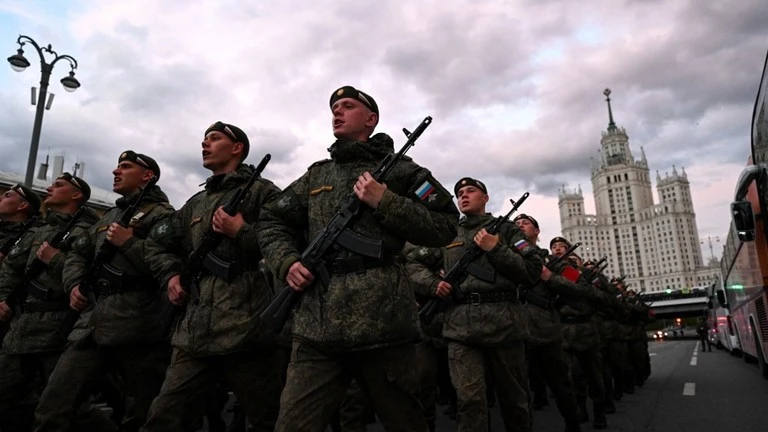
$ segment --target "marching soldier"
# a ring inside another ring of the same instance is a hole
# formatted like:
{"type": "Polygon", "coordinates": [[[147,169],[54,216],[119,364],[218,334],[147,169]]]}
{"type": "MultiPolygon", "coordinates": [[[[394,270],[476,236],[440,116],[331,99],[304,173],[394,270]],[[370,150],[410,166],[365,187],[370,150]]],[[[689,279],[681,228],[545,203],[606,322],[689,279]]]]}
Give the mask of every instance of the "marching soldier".
{"type": "Polygon", "coordinates": [[[335,90],[330,99],[333,132],[337,141],[329,148],[331,159],[318,162],[263,209],[260,219],[259,242],[268,264],[281,281],[285,281],[294,291],[303,292],[303,298],[293,317],[294,341],[276,432],[319,430],[325,428],[344,396],[353,377],[369,397],[384,429],[423,432],[426,428],[424,417],[416,396],[415,343],[419,337],[414,296],[402,264],[396,260],[407,241],[417,245],[443,246],[455,236],[457,212],[450,195],[428,171],[407,158],[396,164],[383,183],[379,183],[369,174],[379,162],[394,151],[393,139],[382,133],[371,136],[379,120],[379,107],[371,96],[350,86],[335,90]],[[364,204],[360,214],[348,229],[378,245],[378,258],[365,257],[358,246],[340,247],[335,255],[327,257],[329,279],[321,281],[301,263],[298,243],[315,237],[336,213],[343,199],[351,190],[364,204]]]}
{"type": "Polygon", "coordinates": [[[147,189],[140,207],[132,216],[128,228],[117,223],[153,177],[160,177],[160,170],[154,158],[128,150],[122,153],[114,172],[113,191],[123,196],[93,226],[75,240],[72,251],[66,255],[62,277],[63,287],[69,295],[70,308],[82,312],[68,338],[70,343],[61,356],[41,397],[35,416],[35,431],[64,431],[69,429],[74,414],[92,391],[97,379],[109,370],[117,370],[123,377],[129,394],[134,400],[133,411],[121,430],[136,430],[144,422],[150,404],[160,389],[168,362],[167,322],[171,306],[149,272],[146,256],[145,238],[154,224],[170,215],[173,211],[164,192],[154,184],[147,189]],[[98,278],[95,304],[81,292],[80,287],[88,271],[95,271],[98,278]],[[118,249],[109,262],[97,269],[90,266],[107,241],[118,249]]]}
{"type": "MultiPolygon", "coordinates": [[[[577,405],[568,371],[568,362],[563,347],[562,326],[556,306],[558,296],[577,297],[581,294],[576,286],[557,274],[558,269],[550,269],[544,266],[538,279],[533,284],[525,284],[520,287],[520,297],[525,302],[530,334],[527,349],[528,362],[535,366],[540,378],[553,392],[558,409],[566,424],[566,431],[580,431],[577,405]]],[[[537,245],[540,232],[538,222],[531,216],[521,213],[513,220],[531,245],[537,245]]],[[[538,252],[544,259],[548,259],[548,250],[537,248],[538,252]]]]}
{"type": "MultiPolygon", "coordinates": [[[[602,298],[592,285],[576,280],[573,285],[582,291],[582,295],[570,299],[560,307],[559,311],[563,325],[564,348],[568,358],[571,381],[574,387],[579,410],[580,422],[588,421],[589,417],[586,405],[587,394],[593,401],[593,428],[598,429],[607,429],[605,390],[603,380],[603,365],[600,353],[600,340],[597,325],[592,318],[597,306],[603,306],[602,298]]],[[[570,246],[569,242],[561,237],[556,237],[551,240],[550,245],[551,252],[554,257],[562,257],[570,246]]],[[[580,259],[575,255],[571,255],[576,264],[577,269],[580,265],[580,259]]]]}
{"type": "Polygon", "coordinates": [[[524,344],[528,336],[528,324],[525,312],[518,299],[517,284],[532,284],[542,273],[542,261],[525,240],[524,235],[513,223],[505,223],[498,235],[489,234],[484,228],[495,218],[485,210],[489,198],[485,184],[468,176],[458,181],[454,188],[463,217],[460,221],[458,235],[451,244],[442,248],[417,248],[409,254],[409,259],[422,264],[421,268],[412,265],[410,275],[422,294],[446,298],[455,289],[461,289],[464,300],[445,312],[443,323],[443,337],[448,340],[448,354],[451,379],[457,391],[457,418],[459,431],[487,431],[489,426],[486,376],[491,376],[505,425],[508,430],[531,431],[531,420],[528,404],[528,378],[524,344]],[[446,271],[465,253],[465,248],[474,243],[486,252],[476,259],[461,287],[455,287],[440,279],[433,271],[434,263],[439,262],[446,271]]]}
{"type": "MultiPolygon", "coordinates": [[[[27,231],[9,253],[0,272],[0,299],[6,299],[12,291],[26,291],[29,295],[23,306],[23,315],[17,316],[5,300],[0,301],[0,321],[10,322],[10,330],[3,342],[3,352],[0,356],[0,429],[4,431],[25,431],[31,429],[34,416],[34,406],[25,401],[37,399],[37,394],[28,395],[34,380],[45,383],[56,364],[76,317],[69,308],[68,296],[61,286],[61,275],[64,259],[71,246],[72,239],[99,218],[87,209],[77,225],[69,233],[66,241],[57,249],[47,243],[55,232],[67,226],[73,215],[89,198],[90,188],[84,180],[65,172],[47,189],[45,222],[27,231]],[[25,270],[36,260],[44,264],[43,271],[25,278],[25,270]]],[[[19,189],[25,195],[31,191],[19,189]]],[[[36,201],[31,207],[37,207],[36,201]]]]}
{"type": "Polygon", "coordinates": [[[273,335],[259,319],[259,314],[271,300],[270,288],[259,266],[262,257],[256,238],[256,221],[263,205],[278,195],[279,189],[268,180],[258,177],[245,195],[234,216],[230,216],[223,208],[242,187],[246,186],[254,173],[254,168],[243,163],[249,152],[249,139],[243,130],[231,124],[216,122],[205,131],[202,146],[202,163],[212,174],[206,182],[204,190],[196,194],[174,215],[155,226],[148,242],[148,261],[156,278],[166,290],[172,304],[185,308],[183,314],[174,326],[172,338],[173,354],[160,394],[153,403],[149,418],[142,430],[151,431],[179,431],[194,430],[196,417],[189,414],[202,412],[206,397],[215,382],[222,378],[234,392],[252,426],[259,431],[273,431],[278,412],[284,362],[273,335]],[[210,230],[224,238],[205,260],[197,281],[180,280],[185,266],[184,259],[199,247],[210,230]],[[191,297],[189,283],[197,283],[196,299],[191,297]]]}

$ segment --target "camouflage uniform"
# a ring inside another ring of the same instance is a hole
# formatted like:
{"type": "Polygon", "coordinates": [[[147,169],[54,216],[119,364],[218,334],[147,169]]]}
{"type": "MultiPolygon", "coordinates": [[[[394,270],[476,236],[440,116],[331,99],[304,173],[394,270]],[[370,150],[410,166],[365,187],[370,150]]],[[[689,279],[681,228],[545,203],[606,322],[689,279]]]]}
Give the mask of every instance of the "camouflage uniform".
{"type": "MultiPolygon", "coordinates": [[[[527,348],[527,354],[531,367],[535,369],[540,379],[549,386],[554,395],[558,409],[566,424],[566,430],[579,430],[579,420],[576,400],[568,371],[568,362],[563,346],[562,325],[555,304],[556,300],[559,296],[570,297],[577,297],[580,293],[577,287],[555,272],[559,269],[552,269],[551,280],[545,282],[539,279],[532,285],[521,287],[521,297],[527,302],[525,309],[527,313],[530,335],[527,348]]],[[[548,252],[540,248],[538,253],[546,259],[548,252]]],[[[540,388],[539,392],[546,395],[546,388],[540,388]]]]}
{"type": "Polygon", "coordinates": [[[55,233],[66,226],[73,215],[48,211],[44,224],[29,229],[9,253],[0,272],[0,301],[4,300],[12,290],[27,283],[28,297],[23,307],[23,314],[12,318],[9,331],[3,342],[3,353],[0,357],[0,429],[6,431],[31,429],[35,402],[27,403],[37,398],[38,394],[29,394],[34,382],[46,383],[64,348],[77,315],[69,307],[69,299],[61,284],[61,275],[66,255],[71,248],[72,240],[99,218],[93,211],[87,211],[60,247],[60,252],[53,257],[49,265],[31,281],[24,281],[25,270],[36,258],[36,251],[43,242],[51,240],[55,233]],[[29,282],[34,282],[37,289],[31,287],[29,282]]]}
{"type": "MultiPolygon", "coordinates": [[[[230,282],[205,270],[199,282],[199,299],[189,299],[180,318],[175,322],[172,336],[173,356],[160,394],[154,402],[143,430],[158,431],[194,430],[194,413],[202,412],[206,394],[211,391],[212,383],[223,377],[238,398],[252,425],[259,431],[273,430],[279,407],[279,396],[282,386],[281,369],[284,362],[275,342],[275,335],[268,330],[258,317],[271,299],[270,287],[259,267],[261,255],[256,238],[256,221],[263,205],[278,195],[279,189],[267,180],[259,178],[247,193],[238,211],[243,215],[245,223],[234,239],[224,238],[213,253],[236,268],[230,276],[230,282]]],[[[212,177],[206,182],[205,190],[195,195],[173,216],[155,226],[147,243],[147,260],[161,286],[166,287],[172,277],[181,273],[185,258],[198,247],[211,224],[215,211],[230,201],[234,194],[247,183],[253,172],[253,167],[241,163],[235,171],[212,177]]]]}
{"type": "MultiPolygon", "coordinates": [[[[154,224],[170,215],[173,211],[164,192],[155,185],[148,190],[141,207],[134,215],[129,226],[133,228],[133,236],[121,246],[109,264],[125,273],[119,281],[101,278],[99,284],[102,291],[95,305],[82,312],[68,338],[69,342],[50,378],[36,411],[35,431],[63,431],[69,428],[72,416],[90,392],[96,380],[108,370],[118,370],[124,378],[129,394],[135,398],[133,420],[124,430],[136,430],[144,421],[150,404],[160,389],[168,362],[167,330],[171,309],[165,293],[150,276],[146,257],[145,239],[154,224]]],[[[62,278],[64,288],[68,293],[81,282],[100,245],[105,242],[108,227],[119,219],[134,197],[124,197],[117,200],[116,206],[108,210],[87,232],[76,239],[72,251],[66,257],[62,278]]]]}
{"type": "MultiPolygon", "coordinates": [[[[407,241],[419,245],[440,246],[448,243],[455,235],[457,211],[448,192],[423,168],[407,158],[396,164],[384,182],[389,186],[376,210],[365,207],[349,229],[362,236],[382,241],[382,260],[368,259],[342,248],[329,261],[330,279],[326,285],[319,281],[304,292],[302,301],[294,316],[293,328],[294,342],[276,431],[320,431],[325,427],[344,396],[351,379],[355,378],[370,398],[375,410],[386,430],[423,431],[426,425],[416,397],[416,375],[412,365],[419,336],[415,298],[402,264],[395,261],[407,241]]],[[[283,281],[290,266],[299,259],[300,252],[297,246],[302,237],[313,239],[336,213],[343,198],[352,191],[359,175],[374,168],[388,154],[395,150],[390,136],[379,133],[366,142],[337,140],[330,149],[332,159],[316,163],[261,212],[259,242],[268,264],[283,281]]]]}
{"type": "MultiPolygon", "coordinates": [[[[17,222],[0,220],[0,246],[4,246],[7,241],[9,241],[14,238],[20,232],[24,225],[24,222],[17,222]]],[[[0,342],[2,341],[8,329],[8,323],[4,322],[0,322],[0,342]]],[[[5,258],[0,258],[0,265],[2,265],[2,260],[5,258]]]]}
{"type": "Polygon", "coordinates": [[[580,413],[584,421],[588,419],[586,404],[587,394],[593,400],[593,415],[596,428],[605,428],[606,421],[605,414],[606,410],[605,389],[603,379],[603,361],[600,352],[600,337],[597,323],[591,318],[596,312],[596,307],[605,305],[603,298],[593,286],[582,282],[574,286],[581,291],[581,295],[575,298],[569,298],[559,311],[563,325],[564,346],[569,362],[569,371],[575,391],[580,413]]]}
{"type": "Polygon", "coordinates": [[[598,309],[601,327],[601,347],[604,364],[604,383],[606,391],[606,398],[611,397],[616,400],[621,400],[624,387],[624,368],[623,364],[626,360],[626,345],[623,341],[619,322],[622,318],[624,311],[615,299],[618,291],[608,280],[604,275],[600,274],[596,285],[608,300],[608,304],[604,307],[598,309]]]}
{"type": "MultiPolygon", "coordinates": [[[[459,288],[465,296],[466,303],[456,305],[444,313],[443,337],[448,340],[448,352],[451,377],[458,396],[457,415],[459,431],[488,431],[488,410],[486,376],[491,377],[507,430],[531,431],[531,421],[528,404],[528,380],[524,341],[529,337],[528,324],[525,311],[517,299],[517,284],[532,284],[541,273],[542,261],[535,252],[523,256],[513,245],[524,236],[514,224],[504,224],[499,236],[500,240],[495,248],[479,257],[473,264],[485,271],[484,280],[470,272],[459,288]]],[[[426,264],[421,271],[411,271],[410,276],[424,293],[434,293],[440,280],[430,268],[429,262],[442,261],[444,269],[449,269],[465,252],[465,247],[471,244],[476,233],[494,219],[491,214],[465,216],[459,223],[459,232],[454,242],[441,249],[419,248],[408,257],[426,264]]]]}

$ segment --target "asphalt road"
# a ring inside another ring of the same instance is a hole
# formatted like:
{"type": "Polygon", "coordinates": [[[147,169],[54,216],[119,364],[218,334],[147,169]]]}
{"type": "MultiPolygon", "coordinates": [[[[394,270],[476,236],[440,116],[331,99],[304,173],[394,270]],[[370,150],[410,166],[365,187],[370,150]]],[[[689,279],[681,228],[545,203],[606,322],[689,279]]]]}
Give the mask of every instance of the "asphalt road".
{"type": "MultiPolygon", "coordinates": [[[[732,431],[747,432],[768,430],[768,380],[762,379],[756,365],[748,364],[724,351],[713,348],[712,352],[700,352],[697,340],[667,340],[650,342],[652,374],[648,381],[632,395],[625,395],[617,404],[617,413],[608,416],[609,431],[644,432],[697,431],[732,431]]],[[[534,432],[562,432],[564,425],[550,397],[550,405],[539,411],[534,412],[534,432]]],[[[438,414],[438,431],[456,431],[456,423],[446,416],[438,414]]],[[[492,412],[492,431],[505,431],[499,412],[496,407],[492,412]]],[[[379,423],[368,427],[368,432],[380,432],[385,430],[379,423]]],[[[582,425],[584,431],[593,430],[590,422],[582,425]]],[[[442,412],[445,407],[438,407],[438,413],[442,412]]]]}

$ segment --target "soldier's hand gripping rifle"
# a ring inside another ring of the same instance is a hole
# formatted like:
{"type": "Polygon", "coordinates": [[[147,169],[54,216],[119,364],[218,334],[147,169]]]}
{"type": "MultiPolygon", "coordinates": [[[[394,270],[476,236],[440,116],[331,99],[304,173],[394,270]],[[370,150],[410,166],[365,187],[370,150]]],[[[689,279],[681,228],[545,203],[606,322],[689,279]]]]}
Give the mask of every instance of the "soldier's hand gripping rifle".
{"type": "MultiPolygon", "coordinates": [[[[419,317],[424,323],[429,324],[440,310],[447,308],[464,300],[464,296],[460,289],[460,285],[466,278],[468,273],[467,269],[478,257],[485,253],[478,245],[472,242],[458,261],[455,262],[442,278],[442,281],[449,283],[452,287],[451,294],[447,299],[437,298],[432,298],[419,310],[419,317]]],[[[494,235],[498,233],[502,227],[529,196],[529,192],[525,192],[517,202],[510,200],[513,205],[511,209],[507,214],[497,217],[486,230],[490,234],[494,235]]]]}
{"type": "Polygon", "coordinates": [[[37,220],[37,216],[31,216],[23,225],[18,233],[14,236],[10,238],[4,243],[0,247],[0,264],[8,254],[15,244],[19,242],[23,235],[35,224],[37,220]]]}
{"type": "MultiPolygon", "coordinates": [[[[16,285],[10,293],[6,300],[7,305],[11,308],[16,316],[23,314],[23,306],[28,296],[30,288],[44,292],[48,289],[34,280],[49,266],[38,258],[35,258],[26,269],[23,275],[21,284],[16,285]]],[[[60,249],[62,244],[68,237],[86,210],[86,206],[82,205],[72,217],[65,227],[55,232],[53,236],[48,243],[53,249],[60,249]]]]}
{"type": "MultiPolygon", "coordinates": [[[[101,277],[101,272],[106,272],[110,274],[111,278],[116,279],[122,278],[123,274],[122,270],[116,268],[109,264],[119,250],[118,246],[104,239],[99,248],[93,260],[87,269],[79,287],[80,293],[84,296],[88,298],[91,305],[95,304],[98,294],[97,282],[101,277]]],[[[159,179],[154,175],[143,189],[142,187],[138,195],[122,214],[118,222],[120,226],[128,228],[132,219],[141,206],[147,191],[153,187],[159,179]]]]}
{"type": "MultiPolygon", "coordinates": [[[[199,288],[198,283],[205,273],[206,269],[222,279],[229,280],[231,276],[232,264],[217,257],[213,252],[225,237],[223,234],[214,231],[212,225],[207,228],[199,245],[187,258],[180,276],[180,283],[185,292],[189,293],[194,301],[199,301],[199,288]]],[[[248,192],[259,177],[271,159],[271,154],[266,154],[253,172],[246,185],[238,189],[229,201],[223,208],[224,212],[230,216],[235,216],[240,206],[248,192]]]]}
{"type": "MultiPolygon", "coordinates": [[[[353,233],[348,229],[365,205],[354,193],[350,192],[342,201],[337,212],[319,234],[317,234],[302,254],[299,260],[303,266],[316,275],[320,275],[322,279],[328,279],[326,258],[328,254],[337,244],[343,247],[345,242],[352,241],[363,244],[372,242],[353,233]]],[[[299,300],[302,293],[294,290],[286,283],[259,317],[266,325],[277,332],[282,329],[295,303],[299,300]]],[[[401,149],[395,154],[388,154],[379,164],[371,174],[374,180],[379,183],[383,182],[389,173],[432,122],[432,117],[427,116],[414,131],[410,132],[404,127],[403,131],[408,139],[401,149]]],[[[381,251],[380,245],[372,245],[371,250],[381,251]]],[[[382,258],[373,254],[372,258],[382,258]]]]}

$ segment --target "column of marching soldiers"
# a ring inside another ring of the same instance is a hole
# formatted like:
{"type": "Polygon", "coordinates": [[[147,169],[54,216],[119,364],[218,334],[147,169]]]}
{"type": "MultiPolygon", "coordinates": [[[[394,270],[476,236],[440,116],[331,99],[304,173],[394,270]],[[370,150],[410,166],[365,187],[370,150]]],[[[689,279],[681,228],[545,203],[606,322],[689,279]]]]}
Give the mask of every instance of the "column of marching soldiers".
{"type": "Polygon", "coordinates": [[[331,93],[333,136],[329,159],[317,162],[283,191],[261,176],[269,155],[256,167],[243,163],[251,148],[247,135],[236,126],[218,121],[205,130],[201,148],[203,166],[212,172],[203,189],[175,211],[158,184],[162,170],[152,157],[130,150],[119,155],[112,188],[121,198],[100,217],[87,207],[91,187],[81,178],[65,173],[54,180],[43,199],[21,184],[11,188],[0,198],[0,316],[5,332],[0,357],[0,431],[195,431],[208,419],[208,430],[307,431],[362,431],[375,415],[387,431],[435,431],[436,407],[443,404],[460,431],[489,431],[490,407],[498,403],[507,431],[532,431],[539,413],[552,399],[568,431],[578,431],[591,417],[594,429],[605,429],[618,400],[648,379],[650,368],[644,324],[650,319],[649,308],[618,279],[607,280],[600,262],[581,262],[575,245],[560,236],[551,240],[548,250],[538,247],[539,226],[535,217],[518,212],[526,193],[506,215],[495,217],[485,211],[490,194],[482,180],[461,178],[450,193],[426,170],[405,154],[431,122],[429,116],[412,133],[404,129],[408,141],[398,152],[390,135],[373,132],[379,120],[379,107],[371,96],[348,85],[331,93]],[[220,415],[230,390],[236,397],[234,421],[227,428],[220,415]]]}

